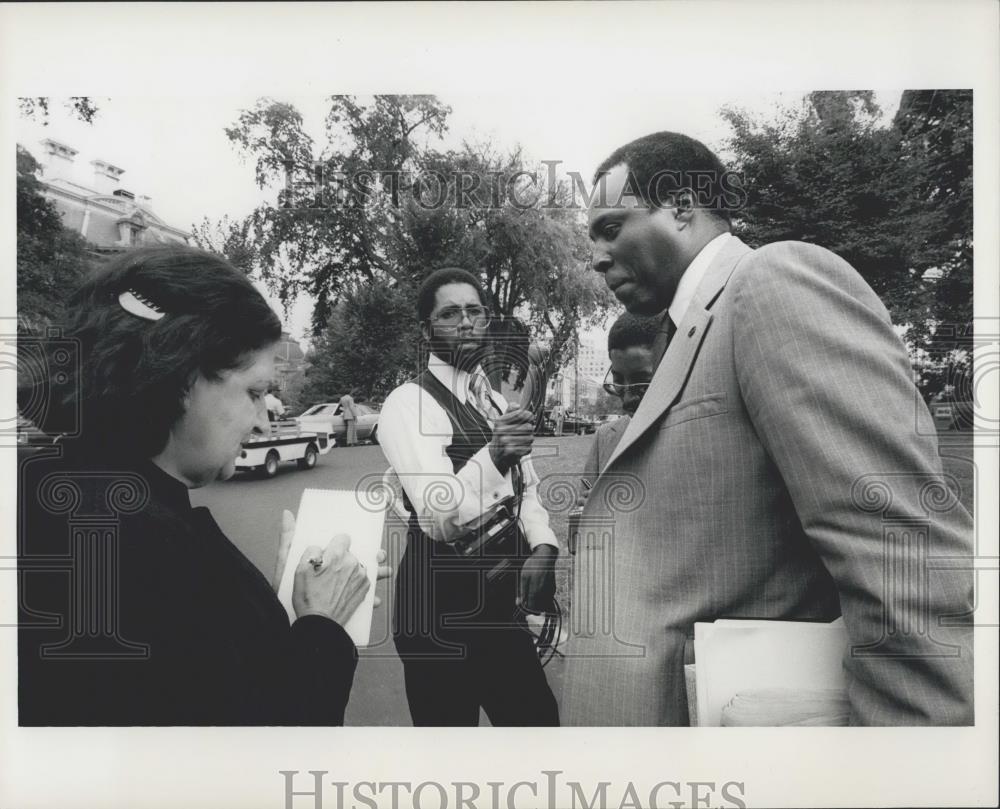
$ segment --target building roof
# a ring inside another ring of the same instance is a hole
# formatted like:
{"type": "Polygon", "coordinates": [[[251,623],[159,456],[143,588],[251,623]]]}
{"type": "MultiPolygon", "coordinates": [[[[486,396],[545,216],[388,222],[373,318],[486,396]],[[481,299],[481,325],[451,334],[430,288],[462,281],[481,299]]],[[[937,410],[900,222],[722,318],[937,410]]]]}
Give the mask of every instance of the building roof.
{"type": "Polygon", "coordinates": [[[282,332],[282,340],[278,344],[275,354],[275,358],[282,361],[292,363],[300,362],[304,361],[305,356],[298,342],[286,332],[282,332]]]}
{"type": "Polygon", "coordinates": [[[89,161],[95,172],[92,181],[95,185],[103,184],[104,192],[81,182],[80,166],[74,159],[78,152],[70,146],[48,139],[43,142],[49,162],[40,180],[44,195],[54,203],[62,216],[64,226],[79,233],[101,252],[113,252],[138,246],[168,243],[187,243],[192,233],[168,224],[152,211],[148,197],[139,197],[116,186],[124,170],[104,160],[89,161]],[[53,176],[45,177],[50,169],[53,176]]]}

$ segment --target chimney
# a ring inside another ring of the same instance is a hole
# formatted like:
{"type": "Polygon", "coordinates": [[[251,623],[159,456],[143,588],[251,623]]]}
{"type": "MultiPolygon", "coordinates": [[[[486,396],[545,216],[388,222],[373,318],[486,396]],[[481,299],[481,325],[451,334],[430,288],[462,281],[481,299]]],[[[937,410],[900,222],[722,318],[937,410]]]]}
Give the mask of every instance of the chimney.
{"type": "Polygon", "coordinates": [[[108,195],[112,194],[118,187],[119,180],[124,171],[120,168],[101,160],[95,160],[90,163],[94,167],[93,186],[94,190],[99,194],[108,195]]]}
{"type": "Polygon", "coordinates": [[[44,157],[43,161],[51,179],[58,177],[67,179],[71,176],[74,160],[79,150],[49,138],[41,141],[44,151],[44,157]]]}

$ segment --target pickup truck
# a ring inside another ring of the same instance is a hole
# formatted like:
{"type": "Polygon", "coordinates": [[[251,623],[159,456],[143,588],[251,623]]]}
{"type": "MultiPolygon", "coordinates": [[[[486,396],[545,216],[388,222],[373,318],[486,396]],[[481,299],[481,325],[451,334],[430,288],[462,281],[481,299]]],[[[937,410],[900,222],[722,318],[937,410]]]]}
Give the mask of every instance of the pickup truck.
{"type": "Polygon", "coordinates": [[[271,432],[267,435],[255,436],[242,444],[242,450],[236,461],[236,470],[261,471],[265,477],[270,478],[276,475],[282,462],[295,460],[301,469],[310,469],[316,466],[319,455],[326,455],[335,443],[334,439],[323,433],[316,433],[303,430],[296,419],[271,422],[271,432]]]}

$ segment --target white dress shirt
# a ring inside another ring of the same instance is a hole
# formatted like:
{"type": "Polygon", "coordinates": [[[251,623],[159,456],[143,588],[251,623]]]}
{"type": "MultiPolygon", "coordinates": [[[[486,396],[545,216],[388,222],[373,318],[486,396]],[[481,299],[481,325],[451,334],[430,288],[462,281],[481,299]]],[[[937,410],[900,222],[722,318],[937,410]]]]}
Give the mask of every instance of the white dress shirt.
{"type": "Polygon", "coordinates": [[[276,416],[283,416],[285,412],[285,409],[282,402],[275,396],[269,392],[265,396],[265,405],[266,409],[274,412],[276,416]]]}
{"type": "Polygon", "coordinates": [[[727,231],[716,237],[705,245],[685,270],[679,282],[673,299],[668,309],[669,315],[675,327],[679,327],[702,280],[706,271],[732,234],[727,231]]]}
{"type": "MultiPolygon", "coordinates": [[[[379,419],[379,444],[416,512],[420,528],[434,540],[447,542],[455,540],[483,523],[499,505],[514,495],[510,472],[502,476],[491,459],[488,445],[480,448],[456,474],[446,448],[452,444],[453,428],[448,415],[432,396],[415,383],[407,382],[392,391],[382,407],[379,419]]],[[[559,546],[537,494],[538,479],[529,456],[521,460],[525,489],[521,504],[520,517],[528,543],[533,548],[541,544],[559,546]]],[[[452,367],[432,354],[428,363],[429,371],[463,404],[467,401],[469,390],[469,373],[452,367]]],[[[490,396],[499,414],[505,412],[508,402],[492,389],[490,396]]]]}

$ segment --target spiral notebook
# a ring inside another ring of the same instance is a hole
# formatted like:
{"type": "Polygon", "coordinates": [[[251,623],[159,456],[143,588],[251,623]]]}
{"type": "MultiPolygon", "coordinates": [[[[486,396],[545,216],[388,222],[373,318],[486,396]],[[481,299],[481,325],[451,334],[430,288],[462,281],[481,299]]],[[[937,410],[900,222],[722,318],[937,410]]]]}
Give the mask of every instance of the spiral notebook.
{"type": "Polygon", "coordinates": [[[352,490],[324,489],[307,489],[303,491],[296,517],[296,526],[286,565],[278,591],[278,597],[288,613],[291,622],[296,619],[291,601],[295,570],[305,550],[314,545],[325,548],[336,533],[347,533],[351,538],[350,551],[366,568],[371,586],[362,603],[343,627],[358,648],[367,646],[370,638],[377,571],[377,554],[382,542],[385,513],[383,508],[375,504],[364,502],[364,497],[352,490]]]}

